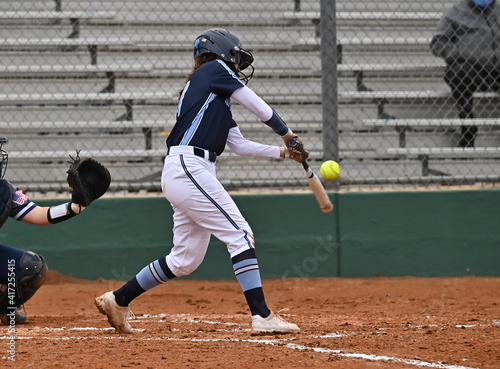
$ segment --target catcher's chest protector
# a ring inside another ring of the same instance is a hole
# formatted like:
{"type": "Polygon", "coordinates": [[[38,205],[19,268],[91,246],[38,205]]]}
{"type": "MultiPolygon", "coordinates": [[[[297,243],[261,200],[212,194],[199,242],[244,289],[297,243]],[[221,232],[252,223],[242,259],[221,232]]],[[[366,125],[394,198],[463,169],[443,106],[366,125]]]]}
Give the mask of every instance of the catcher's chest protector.
{"type": "Polygon", "coordinates": [[[11,186],[9,182],[4,179],[0,179],[0,228],[4,224],[8,217],[9,217],[12,203],[12,195],[13,197],[11,186]]]}

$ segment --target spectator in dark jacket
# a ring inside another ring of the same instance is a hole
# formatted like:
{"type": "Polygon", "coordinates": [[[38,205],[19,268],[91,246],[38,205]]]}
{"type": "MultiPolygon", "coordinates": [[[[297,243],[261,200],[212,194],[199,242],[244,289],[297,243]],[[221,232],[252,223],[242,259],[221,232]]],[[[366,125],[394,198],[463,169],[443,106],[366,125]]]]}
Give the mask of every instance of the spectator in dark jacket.
{"type": "MultiPolygon", "coordinates": [[[[431,51],[433,55],[443,58],[447,65],[444,77],[445,81],[450,87],[460,119],[474,119],[473,108],[473,93],[477,91],[499,91],[500,84],[500,7],[495,0],[462,0],[445,12],[438,25],[431,43],[431,51]]],[[[459,147],[474,147],[474,141],[478,130],[476,126],[464,124],[461,128],[462,135],[459,143],[459,147]]]]}

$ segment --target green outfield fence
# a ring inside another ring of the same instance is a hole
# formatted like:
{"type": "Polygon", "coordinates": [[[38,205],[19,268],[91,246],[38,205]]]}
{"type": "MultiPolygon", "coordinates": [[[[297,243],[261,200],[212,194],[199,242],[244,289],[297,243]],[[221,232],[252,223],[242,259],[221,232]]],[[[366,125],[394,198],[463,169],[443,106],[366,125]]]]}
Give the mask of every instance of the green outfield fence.
{"type": "MultiPolygon", "coordinates": [[[[160,191],[160,173],[165,152],[165,141],[175,121],[177,93],[192,65],[192,42],[206,28],[223,27],[235,32],[255,57],[255,75],[249,86],[266,100],[303,139],[308,150],[312,169],[318,171],[323,160],[332,159],[341,164],[341,178],[324,184],[330,190],[414,186],[497,185],[500,174],[500,142],[498,93],[481,92],[476,99],[474,123],[479,129],[474,148],[457,148],[461,125],[447,86],[443,80],[444,62],[430,53],[429,45],[441,14],[456,1],[373,1],[281,0],[264,2],[259,0],[181,1],[131,1],[21,0],[0,2],[0,135],[9,137],[10,162],[7,178],[29,192],[65,193],[69,190],[65,180],[68,158],[78,150],[101,161],[108,166],[113,177],[111,193],[160,191]]],[[[218,177],[228,190],[300,188],[304,186],[303,169],[293,161],[239,158],[228,150],[218,160],[218,177]]],[[[270,144],[281,144],[280,138],[247,111],[234,104],[234,118],[248,139],[270,144]]]]}
{"type": "MultiPolygon", "coordinates": [[[[327,215],[320,211],[312,194],[284,194],[234,195],[235,201],[250,224],[255,235],[256,249],[263,278],[351,277],[402,276],[432,277],[473,275],[478,276],[500,276],[500,228],[498,222],[499,189],[485,189],[473,191],[391,191],[332,193],[330,197],[336,208],[327,215]],[[291,215],[290,208],[300,210],[291,215]]],[[[107,198],[99,199],[80,215],[60,225],[45,227],[24,224],[11,219],[1,228],[0,243],[34,251],[45,256],[49,267],[65,275],[94,280],[98,278],[128,280],[149,263],[168,254],[172,246],[172,209],[164,197],[107,198]]],[[[227,248],[218,240],[212,239],[204,261],[197,271],[183,279],[235,279],[227,248]]],[[[54,205],[64,200],[42,200],[40,205],[54,205]]]]}

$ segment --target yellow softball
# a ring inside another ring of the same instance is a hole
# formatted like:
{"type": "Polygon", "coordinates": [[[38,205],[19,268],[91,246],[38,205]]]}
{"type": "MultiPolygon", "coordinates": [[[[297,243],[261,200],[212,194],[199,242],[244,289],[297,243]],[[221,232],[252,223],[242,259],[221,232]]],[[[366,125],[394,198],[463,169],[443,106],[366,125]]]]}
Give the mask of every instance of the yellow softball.
{"type": "Polygon", "coordinates": [[[338,163],[332,160],[328,160],[323,163],[320,168],[320,172],[323,178],[327,180],[333,180],[337,178],[339,176],[340,172],[340,168],[338,163]]]}

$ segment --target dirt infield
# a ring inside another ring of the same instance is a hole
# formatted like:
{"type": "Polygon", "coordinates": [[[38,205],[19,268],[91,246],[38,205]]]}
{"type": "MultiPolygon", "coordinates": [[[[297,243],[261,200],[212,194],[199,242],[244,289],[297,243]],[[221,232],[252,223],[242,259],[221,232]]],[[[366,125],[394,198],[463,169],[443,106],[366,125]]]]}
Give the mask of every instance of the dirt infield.
{"type": "Polygon", "coordinates": [[[131,306],[135,316],[131,323],[135,333],[122,336],[110,328],[104,316],[99,314],[93,303],[94,296],[121,286],[121,282],[104,280],[94,281],[78,280],[52,273],[50,280],[25,306],[30,322],[16,327],[16,340],[12,342],[7,325],[0,327],[1,368],[122,368],[133,367],[156,368],[328,368],[356,369],[367,368],[433,368],[454,369],[477,368],[500,368],[500,278],[398,278],[348,279],[332,278],[264,280],[264,288],[270,307],[301,327],[302,333],[290,335],[250,335],[250,315],[237,281],[171,281],[139,297],[131,306]],[[14,345],[15,358],[7,351],[14,345]]]}

